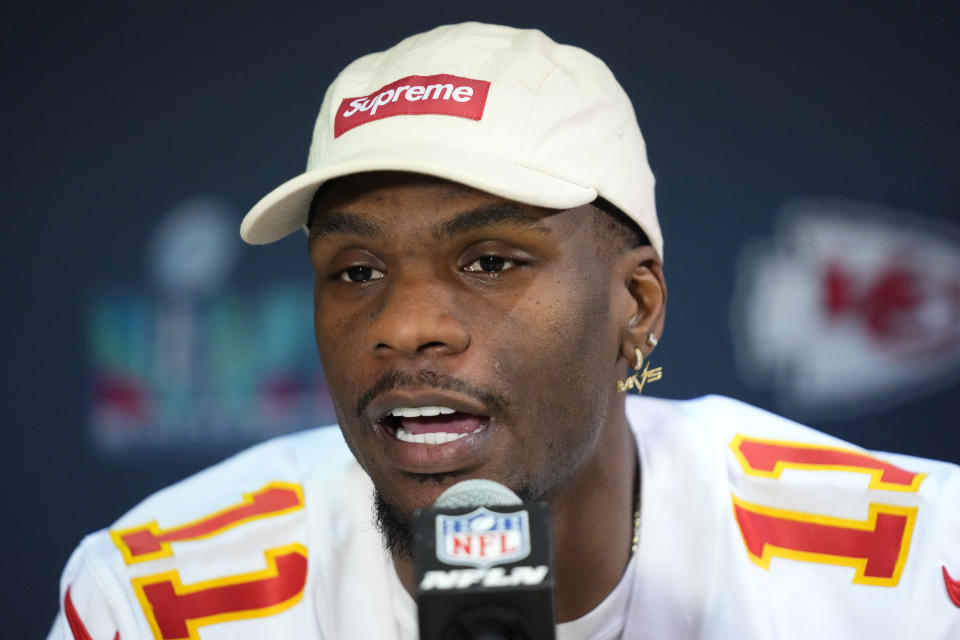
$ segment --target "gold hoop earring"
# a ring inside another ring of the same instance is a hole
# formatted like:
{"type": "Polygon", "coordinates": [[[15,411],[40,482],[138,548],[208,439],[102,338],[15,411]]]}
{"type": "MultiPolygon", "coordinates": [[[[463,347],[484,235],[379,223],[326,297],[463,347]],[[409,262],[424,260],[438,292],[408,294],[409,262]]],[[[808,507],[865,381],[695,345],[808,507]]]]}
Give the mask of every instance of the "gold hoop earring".
{"type": "MultiPolygon", "coordinates": [[[[625,392],[632,388],[636,388],[638,394],[641,393],[644,386],[647,382],[659,381],[662,377],[662,367],[657,367],[653,369],[649,369],[649,361],[640,373],[640,368],[644,363],[643,353],[640,348],[635,348],[635,359],[633,364],[634,374],[623,380],[619,380],[616,382],[618,391],[625,392]]],[[[651,333],[647,342],[652,338],[655,344],[656,338],[651,333]]]]}

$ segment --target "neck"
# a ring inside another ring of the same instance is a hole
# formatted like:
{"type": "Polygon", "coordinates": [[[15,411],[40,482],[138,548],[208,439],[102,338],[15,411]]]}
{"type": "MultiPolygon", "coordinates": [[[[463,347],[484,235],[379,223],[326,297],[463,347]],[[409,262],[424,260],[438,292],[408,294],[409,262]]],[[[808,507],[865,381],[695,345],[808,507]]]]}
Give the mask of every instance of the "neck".
{"type": "Polygon", "coordinates": [[[635,503],[634,493],[638,470],[633,436],[624,417],[618,428],[609,430],[597,453],[571,484],[551,502],[556,585],[555,600],[558,623],[573,620],[587,613],[595,607],[615,588],[622,576],[631,556],[635,503]]]}
{"type": "MultiPolygon", "coordinates": [[[[550,497],[554,554],[555,598],[557,622],[566,622],[582,616],[597,606],[618,584],[630,559],[635,506],[634,492],[638,471],[634,439],[622,409],[615,423],[605,430],[595,453],[577,475],[550,497]]],[[[397,574],[408,593],[415,594],[415,571],[412,559],[394,557],[397,574]]]]}

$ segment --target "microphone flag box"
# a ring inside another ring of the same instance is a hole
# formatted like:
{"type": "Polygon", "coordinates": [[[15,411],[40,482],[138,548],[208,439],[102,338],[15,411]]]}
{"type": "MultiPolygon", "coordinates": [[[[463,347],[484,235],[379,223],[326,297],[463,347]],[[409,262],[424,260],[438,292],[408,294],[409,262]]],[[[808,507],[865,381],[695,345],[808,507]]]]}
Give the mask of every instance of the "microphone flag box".
{"type": "Polygon", "coordinates": [[[512,506],[419,509],[414,516],[414,556],[417,578],[417,600],[421,640],[455,640],[486,637],[537,640],[554,639],[554,623],[552,545],[548,504],[543,501],[512,506]]]}

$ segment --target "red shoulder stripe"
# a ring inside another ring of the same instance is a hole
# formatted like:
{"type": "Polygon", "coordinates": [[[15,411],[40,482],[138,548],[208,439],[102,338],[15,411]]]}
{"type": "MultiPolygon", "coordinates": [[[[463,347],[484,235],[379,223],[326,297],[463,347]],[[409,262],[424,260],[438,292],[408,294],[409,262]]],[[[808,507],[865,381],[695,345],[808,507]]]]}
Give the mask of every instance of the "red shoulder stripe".
{"type": "Polygon", "coordinates": [[[948,572],[945,566],[942,566],[943,575],[948,595],[953,603],[958,607],[960,607],[960,580],[954,580],[948,572]]]}
{"type": "MultiPolygon", "coordinates": [[[[73,603],[70,592],[70,586],[68,586],[65,596],[64,603],[64,612],[72,633],[75,640],[92,640],[92,637],[83,623],[73,603]]],[[[112,640],[120,640],[120,635],[118,630],[112,640]]]]}
{"type": "Polygon", "coordinates": [[[86,628],[79,616],[73,603],[71,597],[70,588],[68,585],[64,601],[64,612],[75,640],[93,640],[86,628]]]}

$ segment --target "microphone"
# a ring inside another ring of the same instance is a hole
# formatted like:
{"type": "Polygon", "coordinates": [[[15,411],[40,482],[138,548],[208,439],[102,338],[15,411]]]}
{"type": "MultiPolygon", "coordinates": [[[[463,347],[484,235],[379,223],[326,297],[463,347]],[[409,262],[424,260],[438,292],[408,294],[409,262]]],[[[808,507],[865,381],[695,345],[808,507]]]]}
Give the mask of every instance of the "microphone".
{"type": "Polygon", "coordinates": [[[417,580],[417,597],[420,640],[555,640],[552,551],[549,507],[546,502],[523,503],[515,493],[501,484],[489,480],[473,479],[455,484],[442,493],[431,508],[417,510],[414,515],[414,558],[417,580]]]}

